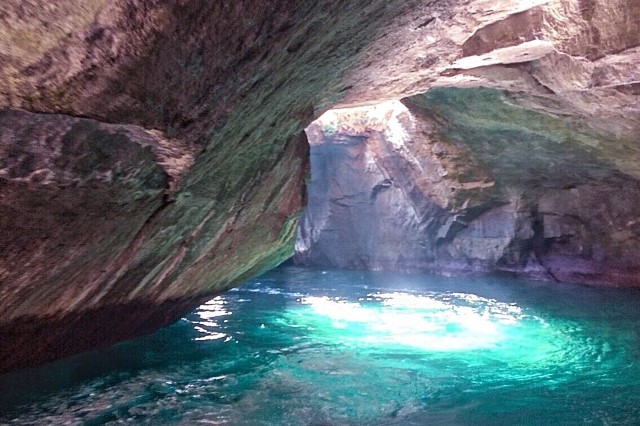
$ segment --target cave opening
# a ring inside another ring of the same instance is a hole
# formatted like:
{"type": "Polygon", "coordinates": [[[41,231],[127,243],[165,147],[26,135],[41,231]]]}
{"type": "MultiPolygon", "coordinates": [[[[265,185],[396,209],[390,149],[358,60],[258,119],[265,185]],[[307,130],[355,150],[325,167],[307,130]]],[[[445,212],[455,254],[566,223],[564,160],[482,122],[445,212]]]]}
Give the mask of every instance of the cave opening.
{"type": "Polygon", "coordinates": [[[634,254],[640,249],[636,213],[640,208],[637,178],[608,159],[606,136],[590,127],[576,128],[574,123],[534,105],[539,99],[488,88],[443,88],[395,101],[389,101],[377,105],[330,110],[305,129],[310,147],[311,175],[307,182],[308,204],[300,221],[293,260],[296,265],[394,271],[463,274],[502,273],[533,280],[630,287],[639,285],[640,264],[634,254]],[[565,133],[559,139],[555,132],[565,133]]]}
{"type": "Polygon", "coordinates": [[[626,176],[607,176],[586,173],[598,160],[578,148],[555,147],[536,121],[516,116],[508,94],[486,89],[441,89],[417,97],[370,106],[329,111],[305,129],[310,145],[311,175],[307,181],[308,203],[299,221],[293,259],[212,299],[171,326],[144,337],[0,377],[0,388],[12,388],[12,392],[0,392],[0,404],[17,423],[46,417],[55,423],[71,418],[98,423],[123,422],[253,424],[520,424],[533,420],[572,423],[586,419],[622,422],[635,417],[637,408],[632,399],[621,400],[612,389],[640,390],[640,336],[638,332],[640,293],[632,289],[583,285],[589,282],[627,283],[634,270],[614,276],[611,260],[596,249],[611,243],[600,236],[616,221],[626,221],[620,202],[631,182],[626,176]],[[604,196],[589,191],[595,179],[599,185],[622,185],[604,196]],[[592,164],[568,168],[577,157],[592,164]],[[597,206],[598,220],[588,213],[597,206]]]}
{"type": "Polygon", "coordinates": [[[232,1],[185,0],[164,2],[139,0],[31,2],[4,0],[0,12],[0,424],[108,424],[353,425],[638,423],[640,386],[640,259],[640,177],[639,2],[630,0],[472,0],[232,1]],[[401,99],[367,109],[345,109],[377,99],[401,99]],[[315,112],[339,106],[306,129],[315,112]],[[305,199],[302,182],[309,182],[307,210],[299,215],[305,199]],[[307,174],[307,138],[311,143],[311,176],[307,174]],[[273,268],[293,253],[293,261],[273,268]]]}

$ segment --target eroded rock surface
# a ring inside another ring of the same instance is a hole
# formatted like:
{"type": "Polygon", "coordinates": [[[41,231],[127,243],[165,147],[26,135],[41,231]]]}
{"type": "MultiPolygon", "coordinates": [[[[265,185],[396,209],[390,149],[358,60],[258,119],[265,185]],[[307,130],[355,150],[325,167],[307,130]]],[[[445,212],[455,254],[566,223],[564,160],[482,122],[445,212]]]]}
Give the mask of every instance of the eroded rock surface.
{"type": "MultiPolygon", "coordinates": [[[[138,335],[170,322],[200,302],[285,259],[292,253],[297,213],[304,203],[302,185],[307,167],[307,145],[302,129],[328,108],[413,96],[438,86],[489,87],[517,92],[519,109],[568,118],[560,132],[576,132],[586,122],[596,135],[607,135],[598,156],[625,176],[638,177],[638,74],[640,9],[634,0],[444,1],[258,1],[152,0],[78,1],[4,0],[0,6],[0,149],[3,155],[0,169],[0,312],[0,370],[18,368],[138,335]]],[[[578,196],[574,209],[591,204],[578,196]]],[[[393,190],[381,183],[379,197],[393,190]]],[[[550,204],[563,197],[547,195],[550,204]]]]}
{"type": "Polygon", "coordinates": [[[640,247],[640,181],[610,160],[607,148],[621,142],[613,135],[602,133],[572,119],[527,109],[519,104],[541,101],[491,89],[440,89],[403,100],[407,108],[378,106],[378,111],[365,109],[336,111],[323,117],[307,129],[311,142],[312,179],[309,185],[309,204],[299,231],[295,258],[298,264],[451,273],[506,271],[529,277],[570,282],[640,286],[640,262],[636,255],[640,247]]]}
{"type": "Polygon", "coordinates": [[[287,259],[292,252],[298,213],[304,203],[303,179],[307,171],[308,146],[302,129],[314,118],[314,106],[329,96],[336,98],[359,51],[377,39],[381,28],[409,10],[409,1],[388,8],[385,2],[326,3],[286,2],[128,1],[106,2],[4,2],[0,8],[0,108],[1,189],[0,332],[0,370],[19,368],[138,335],[170,322],[207,299],[287,259]]]}

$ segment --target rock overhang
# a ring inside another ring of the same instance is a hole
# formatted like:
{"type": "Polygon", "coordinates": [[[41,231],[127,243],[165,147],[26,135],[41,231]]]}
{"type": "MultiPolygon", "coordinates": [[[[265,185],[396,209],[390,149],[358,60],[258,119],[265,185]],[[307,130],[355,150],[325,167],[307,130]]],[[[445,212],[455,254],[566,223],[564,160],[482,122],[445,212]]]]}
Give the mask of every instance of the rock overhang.
{"type": "MultiPolygon", "coordinates": [[[[74,180],[74,190],[93,199],[93,204],[62,201],[83,199],[53,181],[33,179],[26,183],[20,169],[29,169],[28,155],[4,168],[13,172],[2,176],[3,235],[14,256],[4,257],[2,268],[18,275],[2,283],[0,304],[20,316],[2,315],[3,328],[20,318],[47,324],[101,303],[162,305],[166,301],[194,301],[225,289],[287,257],[293,250],[294,217],[305,201],[302,186],[306,172],[306,142],[301,130],[316,116],[330,108],[407,97],[438,86],[485,87],[509,91],[508,97],[522,108],[566,118],[574,127],[586,122],[594,134],[608,135],[594,149],[624,174],[636,176],[637,133],[640,104],[637,97],[638,7],[632,0],[602,1],[425,1],[309,2],[291,1],[212,3],[198,0],[174,1],[57,2],[54,6],[11,0],[3,3],[1,18],[5,24],[0,34],[0,107],[9,114],[30,113],[90,120],[98,127],[121,126],[116,139],[128,138],[127,147],[116,157],[88,142],[98,140],[89,132],[78,145],[87,156],[85,177],[130,159],[127,150],[146,145],[146,168],[163,177],[159,188],[152,181],[138,182],[153,187],[151,198],[135,208],[118,206],[121,195],[114,179],[105,192],[95,191],[96,179],[74,180]],[[15,310],[16,283],[23,283],[32,313],[15,310]],[[91,215],[76,214],[80,208],[112,221],[109,230],[91,226],[91,215]],[[14,218],[31,222],[20,229],[25,246],[16,250],[14,218]],[[54,269],[41,264],[52,246],[62,256],[54,269]],[[24,215],[36,205],[55,213],[44,219],[24,215]],[[72,238],[56,229],[88,229],[72,238]],[[135,212],[137,220],[126,220],[121,208],[135,212]],[[27,264],[44,273],[33,281],[27,264]],[[65,304],[65,293],[72,292],[78,303],[65,304]],[[65,250],[69,243],[82,245],[82,250],[65,250]],[[24,198],[22,208],[12,202],[24,198]]],[[[57,349],[49,354],[45,344],[30,361],[20,362],[7,343],[1,365],[26,365],[63,354],[57,349]]],[[[1,128],[4,153],[30,142],[8,134],[9,127],[1,128]]],[[[113,332],[113,342],[133,334],[113,332]]],[[[110,173],[102,171],[103,185],[110,173]]],[[[38,151],[44,160],[47,147],[38,151]]]]}

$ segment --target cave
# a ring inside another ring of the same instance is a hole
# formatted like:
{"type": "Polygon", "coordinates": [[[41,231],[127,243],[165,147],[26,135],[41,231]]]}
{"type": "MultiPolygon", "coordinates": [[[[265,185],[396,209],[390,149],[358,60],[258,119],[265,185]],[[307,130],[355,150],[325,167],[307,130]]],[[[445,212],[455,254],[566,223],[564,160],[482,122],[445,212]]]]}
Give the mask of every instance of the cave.
{"type": "Polygon", "coordinates": [[[634,423],[640,416],[633,402],[640,389],[639,318],[640,286],[640,138],[640,7],[634,0],[436,1],[264,1],[146,0],[30,2],[7,0],[0,7],[0,378],[0,424],[411,424],[634,423]]]}
{"type": "Polygon", "coordinates": [[[311,148],[311,178],[308,184],[308,206],[301,220],[294,259],[298,265],[404,271],[425,271],[442,274],[505,273],[532,279],[568,283],[638,287],[640,267],[635,254],[640,250],[635,216],[640,209],[639,181],[607,160],[605,136],[582,124],[578,126],[553,113],[522,108],[542,100],[488,88],[437,88],[418,95],[369,107],[346,108],[327,112],[306,129],[311,148]]]}

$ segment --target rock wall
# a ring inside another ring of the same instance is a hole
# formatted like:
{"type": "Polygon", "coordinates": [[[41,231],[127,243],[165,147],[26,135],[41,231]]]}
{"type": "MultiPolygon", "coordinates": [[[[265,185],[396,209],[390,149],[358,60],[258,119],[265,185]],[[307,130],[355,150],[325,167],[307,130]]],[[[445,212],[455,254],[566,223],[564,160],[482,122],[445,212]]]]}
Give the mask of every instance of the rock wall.
{"type": "Polygon", "coordinates": [[[303,180],[308,170],[308,146],[302,129],[313,119],[317,105],[337,102],[359,51],[379,39],[379,31],[394,24],[397,16],[406,16],[418,2],[339,2],[265,1],[210,2],[198,0],[85,2],[73,0],[54,2],[8,0],[0,5],[0,302],[0,372],[26,366],[137,336],[172,322],[207,299],[287,259],[292,254],[298,213],[304,204],[303,180]]]}
{"type": "Polygon", "coordinates": [[[604,134],[566,118],[525,109],[518,104],[541,101],[491,89],[448,89],[438,89],[406,99],[403,106],[337,111],[322,117],[309,127],[312,175],[309,185],[309,203],[298,232],[295,261],[304,265],[456,273],[503,271],[533,278],[584,283],[640,286],[640,260],[636,257],[640,246],[640,182],[609,160],[606,145],[621,142],[613,135],[604,134]]]}
{"type": "Polygon", "coordinates": [[[0,5],[0,276],[0,371],[23,367],[139,335],[169,323],[200,302],[286,259],[293,251],[296,215],[304,203],[302,184],[307,171],[307,145],[302,129],[329,108],[411,96],[439,86],[503,88],[524,94],[519,105],[525,109],[587,120],[594,131],[613,135],[602,154],[624,174],[640,178],[637,166],[639,21],[638,3],[631,0],[458,1],[394,0],[318,1],[287,0],[216,2],[201,0],[142,0],[80,1],[4,0],[0,5]]]}

